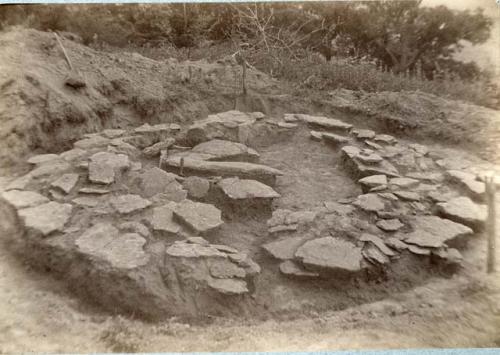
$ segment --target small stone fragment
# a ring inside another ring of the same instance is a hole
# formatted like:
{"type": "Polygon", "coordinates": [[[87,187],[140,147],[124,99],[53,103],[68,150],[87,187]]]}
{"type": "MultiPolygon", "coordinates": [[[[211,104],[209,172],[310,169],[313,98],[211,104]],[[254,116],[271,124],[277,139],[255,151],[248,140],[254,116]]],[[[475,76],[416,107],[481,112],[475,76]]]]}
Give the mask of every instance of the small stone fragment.
{"type": "Polygon", "coordinates": [[[374,212],[381,211],[385,209],[385,205],[382,199],[376,194],[368,193],[370,194],[359,195],[356,200],[352,204],[363,210],[370,212],[374,212]]]}
{"type": "Polygon", "coordinates": [[[142,236],[143,237],[148,237],[150,234],[149,229],[143,224],[139,222],[124,222],[119,225],[119,229],[122,231],[132,233],[136,233],[142,236]]]}
{"type": "Polygon", "coordinates": [[[283,262],[282,262],[279,267],[281,273],[287,276],[303,279],[301,278],[315,278],[319,277],[319,274],[315,272],[306,271],[294,262],[291,260],[287,260],[283,262]]]}
{"type": "Polygon", "coordinates": [[[368,139],[372,139],[374,138],[376,134],[374,131],[365,129],[355,129],[357,130],[353,130],[352,132],[357,139],[363,140],[368,139]]]}
{"type": "Polygon", "coordinates": [[[79,177],[79,175],[74,173],[68,173],[70,174],[65,174],[53,182],[52,182],[51,186],[59,189],[63,191],[64,193],[69,194],[75,186],[77,184],[79,177]]]}

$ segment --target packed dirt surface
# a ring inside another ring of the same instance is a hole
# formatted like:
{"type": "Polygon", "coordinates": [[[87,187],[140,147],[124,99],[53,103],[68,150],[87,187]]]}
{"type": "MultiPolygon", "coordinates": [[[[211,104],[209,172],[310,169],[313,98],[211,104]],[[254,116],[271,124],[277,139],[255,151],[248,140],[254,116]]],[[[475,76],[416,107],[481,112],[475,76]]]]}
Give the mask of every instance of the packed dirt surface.
{"type": "Polygon", "coordinates": [[[2,176],[0,180],[1,241],[0,264],[0,300],[4,306],[0,327],[0,352],[191,351],[323,350],[365,348],[450,347],[496,347],[500,341],[500,284],[497,275],[486,277],[486,205],[485,176],[500,169],[491,158],[499,112],[416,93],[365,94],[342,90],[301,99],[292,96],[283,85],[252,69],[247,78],[251,95],[239,95],[241,68],[230,58],[219,63],[155,61],[133,54],[119,55],[98,53],[66,37],[61,39],[77,72],[69,72],[54,34],[25,30],[0,33],[2,67],[1,100],[2,176]],[[463,150],[468,144],[477,145],[477,151],[463,150]],[[464,143],[462,148],[446,143],[464,143]]]}

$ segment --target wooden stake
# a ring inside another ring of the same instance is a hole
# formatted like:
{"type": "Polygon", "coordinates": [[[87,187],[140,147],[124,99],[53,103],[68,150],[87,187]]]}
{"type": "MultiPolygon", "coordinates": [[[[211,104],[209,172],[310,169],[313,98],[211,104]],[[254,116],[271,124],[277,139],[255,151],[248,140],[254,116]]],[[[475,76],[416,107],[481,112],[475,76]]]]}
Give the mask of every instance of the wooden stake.
{"type": "Polygon", "coordinates": [[[182,158],[184,157],[180,158],[180,165],[179,174],[180,176],[184,176],[184,158],[182,158]]]}
{"type": "Polygon", "coordinates": [[[496,271],[496,215],[495,196],[496,188],[494,179],[494,175],[493,177],[488,177],[485,179],[487,200],[488,209],[487,230],[488,240],[487,263],[487,272],[492,273],[496,271]]]}
{"type": "Polygon", "coordinates": [[[56,32],[54,32],[54,34],[62,50],[67,63],[71,71],[73,71],[73,67],[68,55],[67,54],[67,53],[64,46],[63,46],[62,42],[56,32]]]}

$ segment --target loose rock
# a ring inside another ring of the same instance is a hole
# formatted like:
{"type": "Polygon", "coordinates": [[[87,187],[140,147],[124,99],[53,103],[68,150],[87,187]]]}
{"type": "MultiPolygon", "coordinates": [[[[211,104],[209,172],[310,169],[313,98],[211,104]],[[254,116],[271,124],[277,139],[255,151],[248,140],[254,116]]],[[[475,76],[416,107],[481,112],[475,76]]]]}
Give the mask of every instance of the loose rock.
{"type": "Polygon", "coordinates": [[[361,249],[357,247],[353,244],[342,239],[330,237],[326,237],[322,238],[316,239],[307,242],[298,249],[295,255],[304,265],[311,267],[316,267],[322,269],[339,270],[349,272],[357,272],[361,270],[361,262],[362,258],[361,249]]]}
{"type": "Polygon", "coordinates": [[[446,202],[438,203],[437,206],[438,212],[442,215],[452,220],[466,225],[476,229],[482,228],[487,218],[486,206],[477,204],[467,197],[457,197],[446,202]]]}
{"type": "Polygon", "coordinates": [[[182,222],[199,233],[204,233],[209,232],[217,228],[223,224],[221,217],[221,211],[212,205],[188,200],[184,200],[176,205],[174,209],[174,215],[182,222]]]}
{"type": "Polygon", "coordinates": [[[138,195],[130,194],[125,195],[121,195],[116,197],[112,197],[110,200],[111,205],[121,214],[126,214],[134,212],[145,209],[153,203],[143,198],[138,195]]]}
{"type": "Polygon", "coordinates": [[[72,211],[72,206],[69,204],[63,204],[51,201],[40,205],[19,210],[18,213],[20,217],[24,222],[25,227],[40,233],[44,236],[46,236],[56,231],[62,231],[65,225],[70,219],[72,211]]]}
{"type": "Polygon", "coordinates": [[[51,186],[59,189],[63,191],[64,193],[69,194],[78,182],[79,176],[78,174],[71,173],[69,174],[65,174],[63,175],[58,179],[53,182],[52,182],[51,186]]]}

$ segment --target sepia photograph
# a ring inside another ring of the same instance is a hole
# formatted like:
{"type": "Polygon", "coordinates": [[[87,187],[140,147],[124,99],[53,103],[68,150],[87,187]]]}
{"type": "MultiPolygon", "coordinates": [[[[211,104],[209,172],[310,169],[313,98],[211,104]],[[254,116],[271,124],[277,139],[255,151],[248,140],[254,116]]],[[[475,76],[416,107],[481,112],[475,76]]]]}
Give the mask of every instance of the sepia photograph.
{"type": "Polygon", "coordinates": [[[500,196],[500,62],[500,0],[382,0],[374,1],[236,2],[0,4],[0,354],[57,353],[319,352],[418,349],[481,349],[476,354],[500,353],[500,196]]]}

